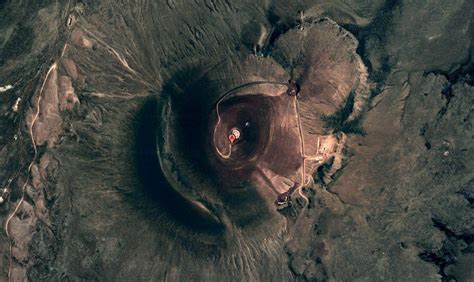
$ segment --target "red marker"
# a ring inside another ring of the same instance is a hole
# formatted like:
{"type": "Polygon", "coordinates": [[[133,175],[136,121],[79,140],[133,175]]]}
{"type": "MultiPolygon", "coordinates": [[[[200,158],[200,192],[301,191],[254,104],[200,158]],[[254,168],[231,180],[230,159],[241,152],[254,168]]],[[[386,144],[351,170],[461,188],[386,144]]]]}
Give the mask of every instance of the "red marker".
{"type": "Polygon", "coordinates": [[[233,144],[236,140],[240,138],[240,134],[241,134],[239,130],[237,128],[233,128],[235,129],[232,129],[230,134],[228,138],[231,143],[233,144]]]}

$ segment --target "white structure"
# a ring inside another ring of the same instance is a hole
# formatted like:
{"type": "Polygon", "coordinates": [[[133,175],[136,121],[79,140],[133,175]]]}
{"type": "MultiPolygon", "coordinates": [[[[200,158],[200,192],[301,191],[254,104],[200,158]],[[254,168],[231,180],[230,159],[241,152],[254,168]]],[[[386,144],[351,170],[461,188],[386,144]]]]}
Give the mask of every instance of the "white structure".
{"type": "Polygon", "coordinates": [[[239,130],[235,128],[233,130],[232,128],[231,134],[234,135],[235,139],[239,139],[241,134],[239,130]]]}

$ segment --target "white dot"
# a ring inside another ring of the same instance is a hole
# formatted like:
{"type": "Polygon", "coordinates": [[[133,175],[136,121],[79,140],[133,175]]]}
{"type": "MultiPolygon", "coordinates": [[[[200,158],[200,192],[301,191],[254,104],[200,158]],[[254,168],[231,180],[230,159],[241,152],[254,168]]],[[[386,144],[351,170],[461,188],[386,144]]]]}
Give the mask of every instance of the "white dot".
{"type": "Polygon", "coordinates": [[[240,136],[240,131],[236,129],[234,129],[233,128],[232,133],[235,137],[237,140],[240,136]]]}

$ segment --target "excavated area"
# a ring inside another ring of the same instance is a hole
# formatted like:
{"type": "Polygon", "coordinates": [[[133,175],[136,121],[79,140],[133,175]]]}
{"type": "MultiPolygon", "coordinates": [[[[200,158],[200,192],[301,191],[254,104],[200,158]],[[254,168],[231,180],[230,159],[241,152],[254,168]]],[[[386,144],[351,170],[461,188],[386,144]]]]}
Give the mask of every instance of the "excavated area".
{"type": "MultiPolygon", "coordinates": [[[[213,136],[213,143],[215,147],[216,171],[222,178],[221,183],[227,183],[229,187],[238,186],[244,180],[254,178],[261,178],[268,179],[273,178],[271,174],[286,178],[290,185],[295,182],[302,164],[301,148],[295,104],[296,97],[291,97],[284,92],[277,96],[258,94],[241,95],[222,100],[211,122],[214,126],[213,136]],[[228,135],[233,128],[241,129],[241,137],[232,144],[229,140],[228,135]]],[[[284,191],[289,188],[282,183],[274,184],[270,181],[266,186],[273,191],[284,191]]]]}

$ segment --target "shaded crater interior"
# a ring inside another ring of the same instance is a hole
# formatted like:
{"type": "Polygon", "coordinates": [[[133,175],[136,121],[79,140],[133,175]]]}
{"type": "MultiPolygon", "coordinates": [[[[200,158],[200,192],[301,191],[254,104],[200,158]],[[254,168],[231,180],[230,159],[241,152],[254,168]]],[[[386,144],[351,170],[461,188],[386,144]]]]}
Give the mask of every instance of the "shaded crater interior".
{"type": "Polygon", "coordinates": [[[211,120],[210,127],[213,131],[211,135],[213,139],[212,145],[214,146],[219,160],[228,168],[232,170],[241,170],[249,167],[259,160],[259,156],[264,152],[268,143],[274,116],[274,111],[271,99],[261,94],[255,95],[250,94],[230,98],[222,102],[216,110],[215,117],[211,120]],[[233,143],[229,139],[233,130],[237,130],[240,135],[233,143]]]}
{"type": "Polygon", "coordinates": [[[143,105],[135,121],[136,125],[134,146],[136,151],[134,160],[137,169],[136,171],[143,186],[144,198],[140,193],[131,195],[136,205],[143,206],[150,206],[147,213],[151,216],[159,216],[162,212],[166,212],[178,220],[186,226],[188,226],[194,230],[199,230],[205,232],[219,233],[222,231],[221,227],[215,225],[215,222],[211,219],[206,218],[197,208],[192,205],[170,185],[162,171],[156,152],[156,142],[158,137],[156,131],[149,129],[158,127],[157,115],[159,103],[154,99],[149,99],[143,105]],[[146,203],[150,200],[165,209],[163,210],[155,211],[152,204],[146,203]]]}

